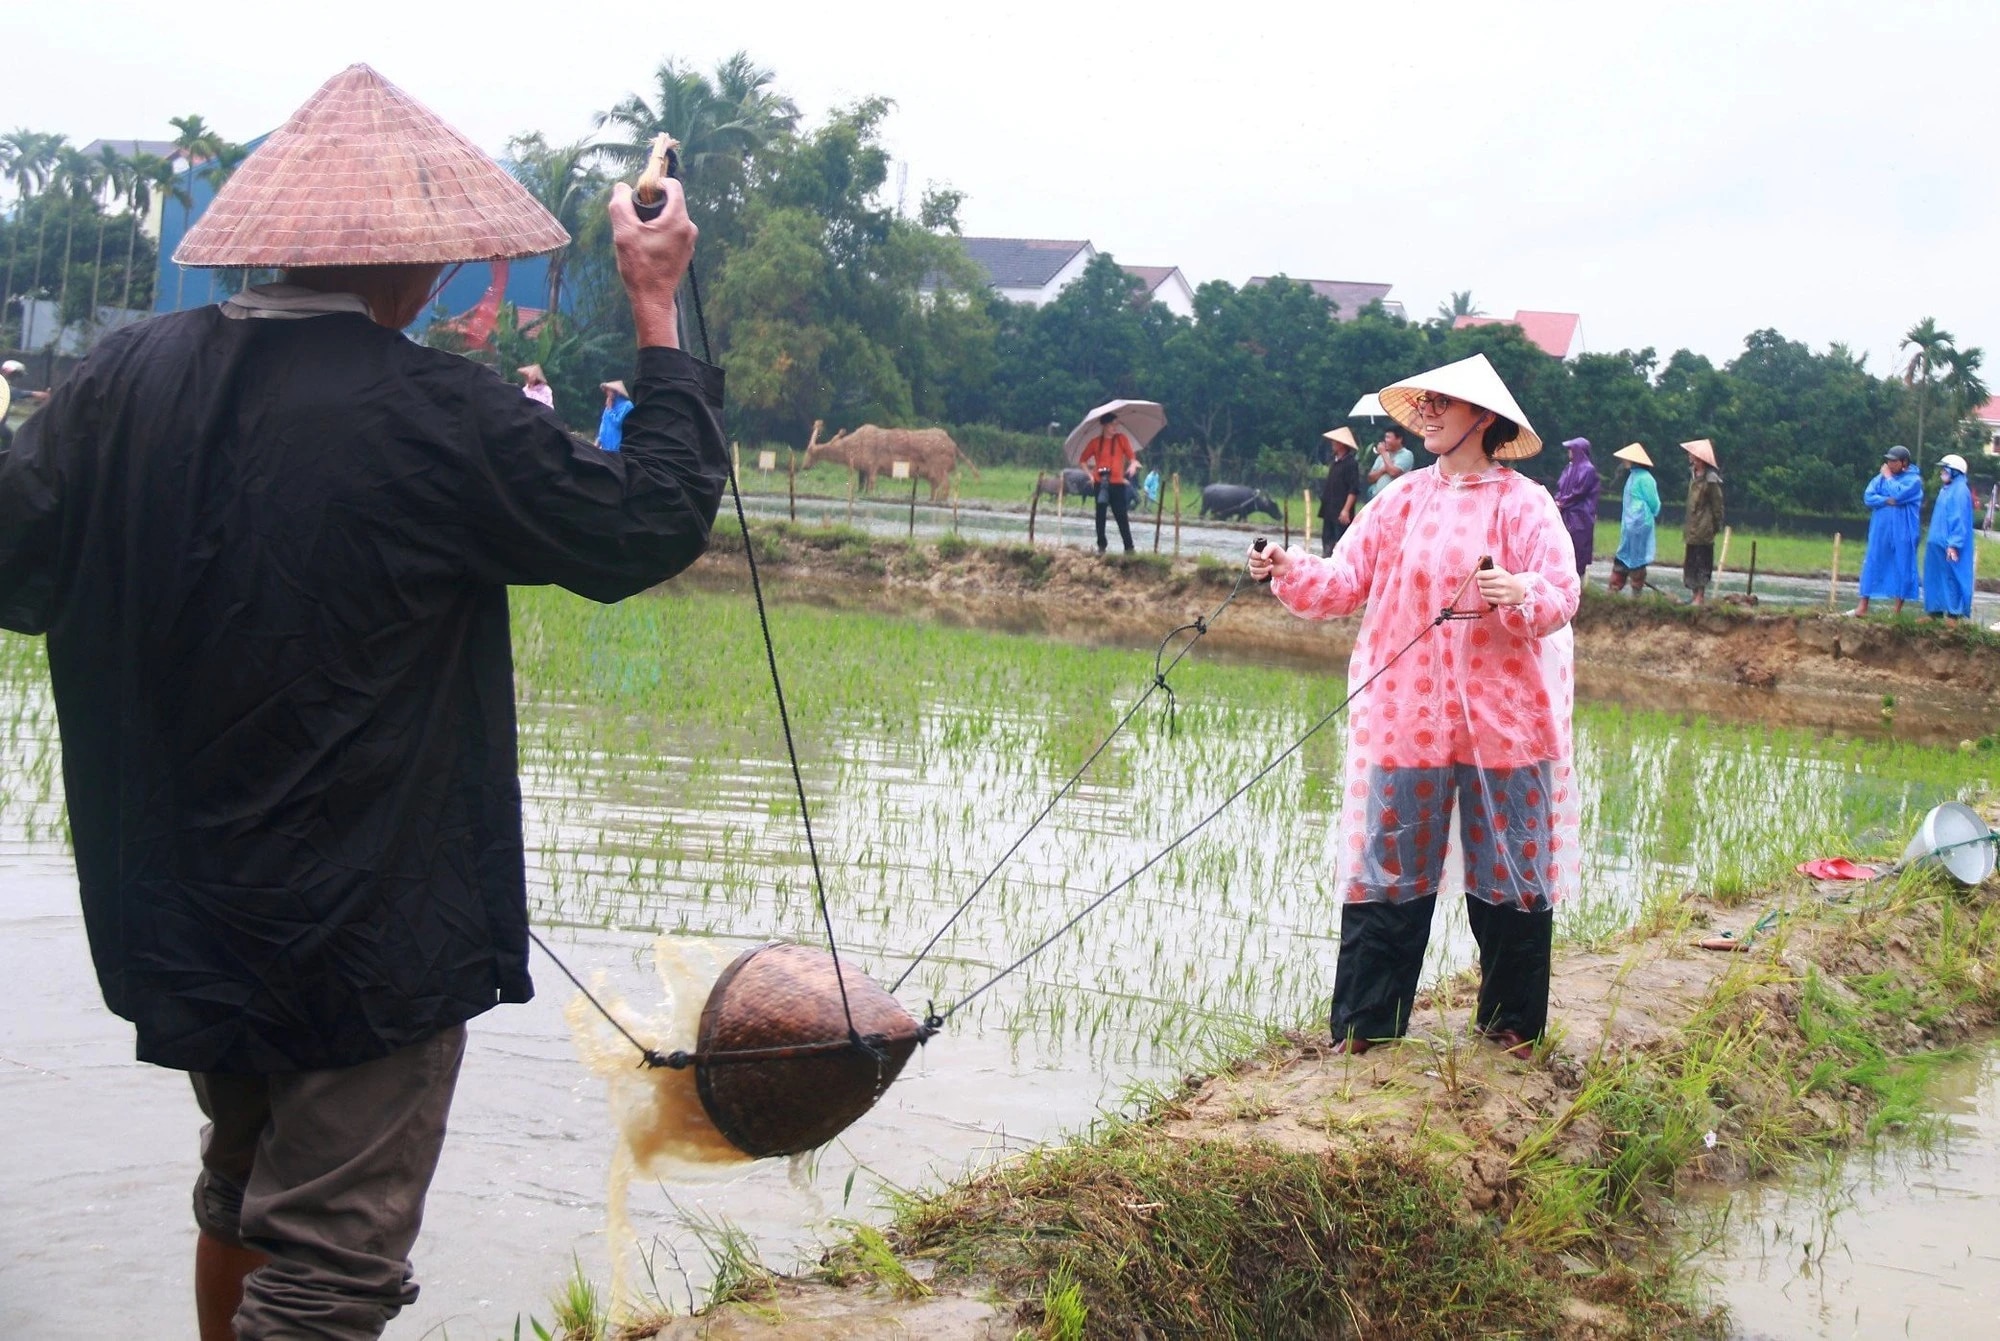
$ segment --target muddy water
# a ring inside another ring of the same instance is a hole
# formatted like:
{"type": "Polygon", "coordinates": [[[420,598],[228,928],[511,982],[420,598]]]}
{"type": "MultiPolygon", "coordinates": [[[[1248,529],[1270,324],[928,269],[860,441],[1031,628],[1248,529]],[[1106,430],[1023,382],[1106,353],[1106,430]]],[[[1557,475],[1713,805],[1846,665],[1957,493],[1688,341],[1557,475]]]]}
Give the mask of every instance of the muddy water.
{"type": "Polygon", "coordinates": [[[1720,1244],[1698,1261],[1714,1276],[1714,1296],[1731,1310],[1731,1336],[1746,1341],[1846,1341],[1850,1338],[1987,1338],[2000,1336],[2000,1044],[1990,1044],[1942,1073],[1932,1094],[1947,1123],[1940,1139],[1892,1140],[1786,1185],[1752,1186],[1709,1205],[1710,1212],[1725,1215],[1720,1244]]]}
{"type": "MultiPolygon", "coordinates": [[[[1171,1080],[1211,1050],[1239,1044],[1264,1022],[1315,1019],[1331,979],[1337,922],[1318,883],[1339,763],[1338,741],[1322,738],[1133,890],[961,1016],[918,1056],[878,1109],[802,1172],[773,1161],[633,1188],[628,1210],[639,1244],[634,1289],[684,1305],[712,1273],[705,1248],[719,1220],[739,1227],[774,1267],[812,1259],[833,1218],[877,1215],[886,1190],[921,1185],[1088,1124],[1138,1082],[1171,1080]]],[[[64,844],[47,689],[34,665],[15,655],[0,687],[0,1126],[15,1142],[0,1183],[0,1336],[184,1331],[198,1117],[182,1077],[131,1063],[130,1032],[96,998],[64,844]]],[[[567,686],[538,686],[523,720],[523,761],[534,916],[570,963],[642,1011],[666,1008],[649,950],[660,933],[707,938],[723,957],[766,937],[815,938],[810,874],[776,740],[654,739],[632,749],[632,728],[567,686]]],[[[519,1313],[541,1313],[574,1254],[598,1281],[609,1276],[607,1185],[616,1143],[603,1080],[579,1062],[564,1011],[572,993],[539,961],[540,1000],[476,1020],[445,1154],[416,1256],[425,1293],[390,1335],[500,1337],[519,1313]]],[[[852,960],[884,983],[1016,836],[1076,756],[1058,704],[982,704],[938,682],[917,690],[915,729],[884,732],[869,712],[812,724],[806,776],[838,930],[852,960]]],[[[1578,750],[1592,843],[1584,897],[1564,909],[1561,926],[1574,935],[1619,926],[1639,899],[1820,831],[1902,831],[1944,786],[1859,773],[1843,741],[1772,741],[1756,731],[1642,723],[1604,712],[1580,721],[1578,750]]],[[[911,1007],[953,1000],[1195,820],[1317,715],[1297,707],[1232,703],[1226,691],[1182,706],[1175,733],[1157,716],[1119,742],[900,994],[911,1007]]],[[[1463,910],[1441,917],[1432,972],[1465,960],[1463,910]]],[[[1144,683],[1133,659],[1106,653],[1105,685],[1144,683]]]]}

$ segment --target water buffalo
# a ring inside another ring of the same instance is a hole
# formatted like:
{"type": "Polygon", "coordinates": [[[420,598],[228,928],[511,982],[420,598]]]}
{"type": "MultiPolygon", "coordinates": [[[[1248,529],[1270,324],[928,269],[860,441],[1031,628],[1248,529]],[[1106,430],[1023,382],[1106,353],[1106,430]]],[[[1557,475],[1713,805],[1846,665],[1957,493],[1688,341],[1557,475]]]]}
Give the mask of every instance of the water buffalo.
{"type": "Polygon", "coordinates": [[[1247,486],[1227,484],[1211,484],[1202,489],[1201,516],[1228,520],[1245,520],[1254,513],[1263,513],[1275,520],[1282,519],[1282,514],[1278,506],[1265,491],[1247,486]]]}
{"type": "Polygon", "coordinates": [[[1046,473],[1038,474],[1037,493],[1055,497],[1059,490],[1073,498],[1081,496],[1095,497],[1095,486],[1088,471],[1073,467],[1064,469],[1059,476],[1046,473]]]}

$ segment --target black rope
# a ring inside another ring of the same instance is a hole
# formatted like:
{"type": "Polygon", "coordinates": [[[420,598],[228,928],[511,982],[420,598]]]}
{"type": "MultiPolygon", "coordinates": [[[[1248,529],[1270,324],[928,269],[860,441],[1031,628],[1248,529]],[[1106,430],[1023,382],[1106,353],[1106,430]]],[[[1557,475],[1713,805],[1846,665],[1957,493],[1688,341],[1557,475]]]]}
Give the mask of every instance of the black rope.
{"type": "Polygon", "coordinates": [[[1379,668],[1303,734],[1195,824],[1113,886],[1098,895],[1058,929],[942,1012],[932,1009],[926,1017],[926,1027],[940,1029],[952,1015],[1040,954],[1102,905],[1192,838],[1236,801],[1298,751],[1419,642],[1444,623],[1460,619],[1481,617],[1485,611],[1458,611],[1447,605],[1379,668]]]}
{"type": "Polygon", "coordinates": [[[931,952],[948,931],[1070,791],[1080,782],[1101,754],[1134,717],[1156,690],[1164,690],[1168,695],[1170,735],[1173,729],[1174,695],[1167,678],[1237,596],[1246,577],[1241,573],[1231,591],[1210,614],[1170,630],[1155,651],[1153,680],[1068,779],[1056,791],[1041,810],[924,945],[888,990],[894,994],[931,952]],[[1163,670],[1161,660],[1174,637],[1193,629],[1195,636],[1187,641],[1163,670]]]}
{"type": "Polygon", "coordinates": [[[652,1068],[674,1066],[669,1056],[649,1047],[634,1036],[598,999],[530,926],[528,936],[572,983],[607,1022],[637,1048],[642,1055],[644,1065],[652,1068]]]}

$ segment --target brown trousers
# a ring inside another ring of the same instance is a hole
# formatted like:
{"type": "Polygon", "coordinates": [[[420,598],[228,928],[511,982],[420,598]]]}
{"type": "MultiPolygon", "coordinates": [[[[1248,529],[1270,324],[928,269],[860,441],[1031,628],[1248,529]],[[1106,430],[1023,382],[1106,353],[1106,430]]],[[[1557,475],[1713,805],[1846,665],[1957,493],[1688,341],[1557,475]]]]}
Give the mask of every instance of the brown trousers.
{"type": "Polygon", "coordinates": [[[227,1244],[261,1250],[271,1259],[248,1278],[234,1325],[240,1341],[372,1341],[418,1293],[408,1255],[420,1228],[425,1197],[439,1158],[466,1037],[460,1024],[378,1060],[348,1068],[267,1075],[190,1074],[197,1100],[209,1121],[202,1133],[202,1171],[194,1187],[194,1217],[204,1233],[227,1244]]]}

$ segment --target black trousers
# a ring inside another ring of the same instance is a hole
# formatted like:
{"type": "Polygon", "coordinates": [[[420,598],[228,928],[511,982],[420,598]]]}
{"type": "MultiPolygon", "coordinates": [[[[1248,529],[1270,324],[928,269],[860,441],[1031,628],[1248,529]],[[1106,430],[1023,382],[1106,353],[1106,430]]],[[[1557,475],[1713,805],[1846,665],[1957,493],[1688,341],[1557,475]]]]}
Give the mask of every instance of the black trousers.
{"type": "MultiPolygon", "coordinates": [[[[1433,895],[1395,902],[1343,904],[1340,943],[1330,1022],[1334,1040],[1399,1038],[1406,1032],[1418,989],[1437,896],[1433,895]]],[[[1511,1031],[1526,1039],[1537,1039],[1546,1029],[1553,928],[1553,909],[1531,912],[1500,906],[1467,894],[1468,919],[1479,950],[1481,982],[1474,1026],[1486,1032],[1511,1031]]]]}
{"type": "Polygon", "coordinates": [[[1106,525],[1107,509],[1115,516],[1125,553],[1134,553],[1134,544],[1128,518],[1129,488],[1122,483],[1099,484],[1096,505],[1096,535],[1098,551],[1103,552],[1108,548],[1106,525]]]}
{"type": "Polygon", "coordinates": [[[1349,528],[1349,524],[1340,522],[1328,516],[1323,521],[1323,557],[1329,556],[1341,538],[1349,528]]]}

